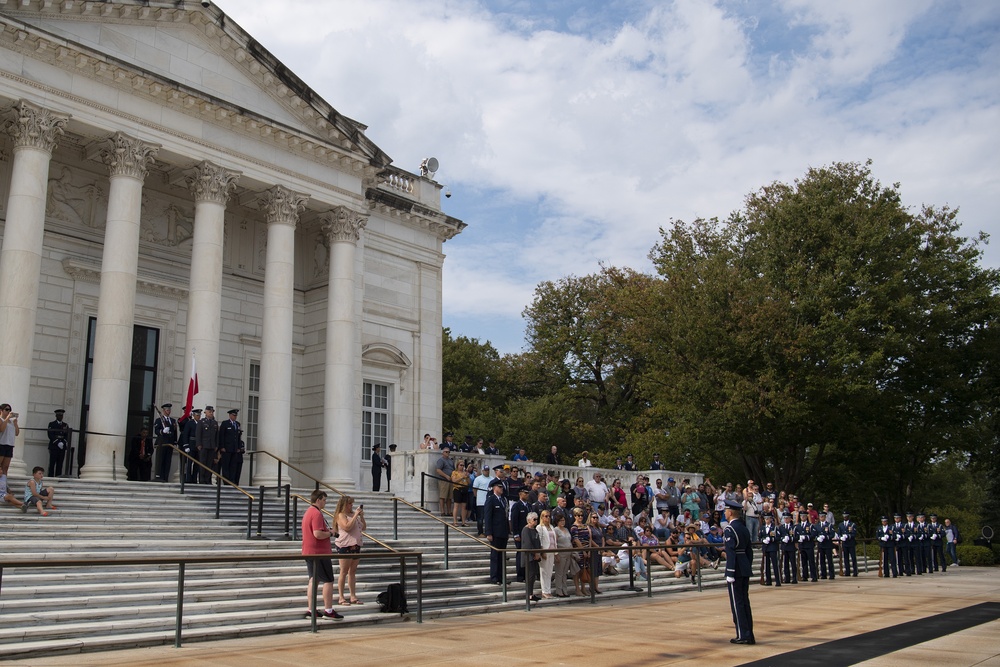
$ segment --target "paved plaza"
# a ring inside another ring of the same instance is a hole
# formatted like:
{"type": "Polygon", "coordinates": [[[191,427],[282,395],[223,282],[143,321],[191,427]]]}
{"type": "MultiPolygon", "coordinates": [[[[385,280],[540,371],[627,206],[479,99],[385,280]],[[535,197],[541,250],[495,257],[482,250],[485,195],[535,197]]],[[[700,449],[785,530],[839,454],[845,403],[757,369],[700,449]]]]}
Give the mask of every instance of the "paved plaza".
{"type": "MultiPolygon", "coordinates": [[[[1000,568],[952,568],[948,573],[884,581],[873,575],[777,588],[751,587],[757,646],[734,646],[727,641],[734,635],[725,589],[697,591],[605,603],[541,606],[531,610],[381,625],[338,628],[326,620],[321,631],[192,644],[180,648],[160,647],[14,661],[8,663],[75,667],[224,665],[233,667],[336,664],[363,665],[570,665],[617,664],[717,666],[749,663],[781,665],[822,664],[907,665],[1000,666],[1000,618],[927,641],[901,640],[911,644],[860,663],[851,657],[852,641],[830,643],[895,626],[922,627],[914,622],[987,603],[1000,604],[1000,568]]],[[[879,634],[886,646],[899,643],[896,631],[879,634]]]]}

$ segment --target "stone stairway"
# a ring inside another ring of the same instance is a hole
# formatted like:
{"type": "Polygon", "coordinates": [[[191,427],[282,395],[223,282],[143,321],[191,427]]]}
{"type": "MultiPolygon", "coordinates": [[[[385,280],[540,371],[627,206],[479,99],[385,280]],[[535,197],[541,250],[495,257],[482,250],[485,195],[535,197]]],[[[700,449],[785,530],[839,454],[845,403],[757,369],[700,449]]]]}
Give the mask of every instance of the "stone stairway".
{"type": "MultiPolygon", "coordinates": [[[[240,492],[223,488],[219,519],[215,519],[215,488],[189,485],[182,496],[178,485],[132,482],[104,483],[67,479],[57,481],[57,504],[62,508],[43,518],[32,509],[26,516],[12,507],[0,508],[4,560],[21,562],[73,558],[140,559],[140,563],[50,568],[10,567],[3,570],[0,592],[0,658],[174,643],[178,566],[141,562],[156,557],[211,556],[225,562],[186,565],[183,616],[183,642],[307,630],[311,622],[304,618],[306,571],[300,559],[246,562],[247,557],[281,557],[300,553],[300,539],[285,540],[285,501],[274,488],[266,491],[261,524],[262,539],[247,540],[247,500],[240,492]]],[[[365,553],[389,553],[389,548],[423,553],[423,614],[427,618],[523,608],[523,585],[511,583],[506,604],[498,587],[488,583],[488,550],[474,540],[452,531],[448,541],[448,568],[444,568],[445,552],[443,524],[400,503],[398,537],[393,539],[393,504],[390,494],[355,493],[356,503],[364,503],[369,534],[387,546],[366,542],[365,553]]],[[[357,623],[397,622],[416,619],[415,561],[407,561],[409,615],[379,614],[374,598],[390,584],[400,580],[399,560],[364,561],[359,570],[357,594],[366,605],[337,608],[346,618],[340,622],[321,620],[321,630],[357,623]]],[[[628,588],[628,574],[602,578],[601,604],[638,593],[628,588]]],[[[690,583],[656,567],[651,581],[654,594],[693,588],[690,583]]],[[[706,587],[724,586],[723,573],[707,569],[702,583],[706,587]]],[[[541,605],[589,603],[589,598],[542,601],[541,605]]],[[[251,533],[257,534],[256,502],[251,533]]],[[[508,569],[510,582],[514,580],[513,556],[508,569]]],[[[299,502],[297,524],[306,506],[299,502]]]]}

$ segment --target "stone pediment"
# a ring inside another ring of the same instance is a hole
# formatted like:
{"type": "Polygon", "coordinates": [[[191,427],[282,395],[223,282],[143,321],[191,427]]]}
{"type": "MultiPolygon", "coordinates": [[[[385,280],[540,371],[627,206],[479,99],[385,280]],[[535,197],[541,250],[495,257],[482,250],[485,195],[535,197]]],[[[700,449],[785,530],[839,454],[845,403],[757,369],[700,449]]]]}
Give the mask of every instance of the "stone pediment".
{"type": "Polygon", "coordinates": [[[193,112],[204,111],[204,103],[191,97],[209,101],[217,118],[233,120],[235,116],[253,129],[269,124],[276,126],[275,133],[296,134],[321,146],[325,144],[330,152],[345,152],[353,159],[378,168],[388,165],[391,159],[364,135],[365,126],[340,114],[215,5],[206,8],[195,2],[157,2],[149,0],[119,0],[115,2],[51,2],[47,0],[21,0],[15,4],[0,0],[0,18],[5,18],[4,32],[13,46],[30,44],[32,57],[45,57],[46,50],[55,64],[77,72],[92,67],[98,75],[138,94],[145,93],[181,101],[193,112]],[[39,37],[50,36],[44,49],[38,48],[39,37]],[[17,23],[22,22],[26,29],[19,31],[17,23]]]}

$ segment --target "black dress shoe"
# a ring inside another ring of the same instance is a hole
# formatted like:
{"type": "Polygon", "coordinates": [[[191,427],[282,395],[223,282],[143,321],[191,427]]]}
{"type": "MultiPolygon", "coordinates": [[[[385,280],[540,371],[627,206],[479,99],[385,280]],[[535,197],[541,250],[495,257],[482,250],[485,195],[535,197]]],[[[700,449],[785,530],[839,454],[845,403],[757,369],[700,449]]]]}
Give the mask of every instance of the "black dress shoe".
{"type": "Polygon", "coordinates": [[[751,639],[742,639],[734,638],[730,640],[730,643],[735,644],[747,645],[751,645],[755,644],[755,641],[751,639]]]}
{"type": "Polygon", "coordinates": [[[530,600],[536,602],[541,600],[542,599],[538,596],[536,595],[531,595],[530,598],[530,600]]]}

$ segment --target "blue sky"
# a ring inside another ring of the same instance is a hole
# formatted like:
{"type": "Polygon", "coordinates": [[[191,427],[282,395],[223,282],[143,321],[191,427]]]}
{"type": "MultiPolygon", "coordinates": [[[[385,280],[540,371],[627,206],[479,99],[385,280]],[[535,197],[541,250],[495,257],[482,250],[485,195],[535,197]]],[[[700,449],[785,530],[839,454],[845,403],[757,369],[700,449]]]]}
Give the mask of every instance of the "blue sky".
{"type": "MultiPolygon", "coordinates": [[[[401,167],[415,171],[422,158],[433,155],[442,163],[436,179],[453,191],[443,208],[470,226],[445,246],[444,323],[456,334],[490,341],[502,352],[517,352],[524,346],[522,313],[539,281],[594,272],[601,263],[649,269],[647,253],[670,220],[726,215],[740,206],[746,194],[774,180],[791,181],[813,166],[872,158],[874,173],[885,183],[900,182],[905,203],[959,206],[966,235],[1000,230],[1000,2],[948,0],[813,1],[699,0],[420,0],[299,0],[294,4],[218,0],[218,5],[337,109],[369,126],[367,133],[401,167]]],[[[986,264],[1000,267],[1000,237],[986,248],[986,264]]]]}

